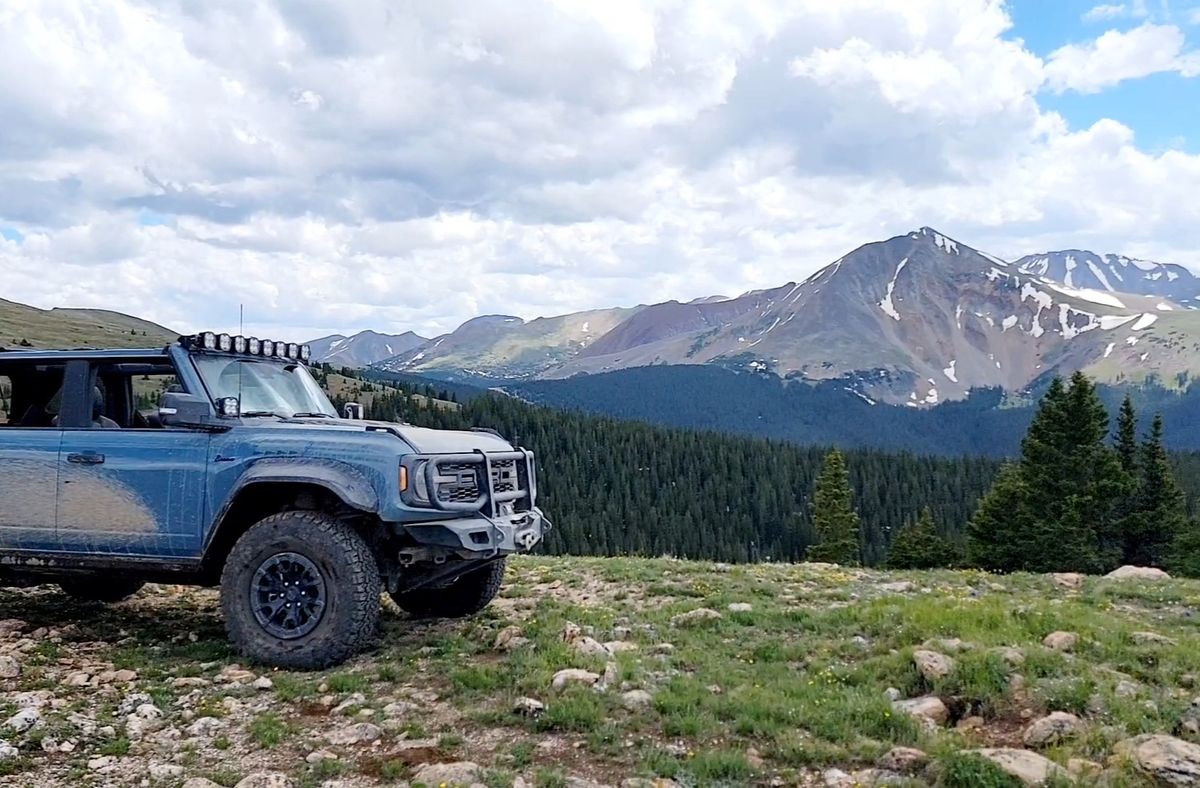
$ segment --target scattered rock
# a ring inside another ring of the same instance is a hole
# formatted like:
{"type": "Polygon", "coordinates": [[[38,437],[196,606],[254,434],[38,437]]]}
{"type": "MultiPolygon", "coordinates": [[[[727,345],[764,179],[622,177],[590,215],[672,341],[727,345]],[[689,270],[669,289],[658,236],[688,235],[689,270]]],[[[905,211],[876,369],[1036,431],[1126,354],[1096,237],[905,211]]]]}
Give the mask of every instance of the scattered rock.
{"type": "Polygon", "coordinates": [[[735,602],[728,605],[728,611],[732,613],[752,613],[753,607],[750,603],[740,602],[735,602]]]}
{"type": "Polygon", "coordinates": [[[1132,681],[1126,680],[1121,680],[1115,685],[1114,693],[1117,697],[1124,698],[1129,698],[1134,697],[1139,694],[1140,688],[1138,684],[1132,681]]]}
{"type": "Polygon", "coordinates": [[[328,750],[321,749],[312,752],[307,755],[305,759],[306,763],[314,766],[326,761],[334,761],[338,760],[338,755],[328,750]]]}
{"type": "Polygon", "coordinates": [[[1077,573],[1054,573],[1052,577],[1054,584],[1059,588],[1065,590],[1079,590],[1082,586],[1085,579],[1084,575],[1077,573]]]}
{"type": "Polygon", "coordinates": [[[523,636],[521,628],[515,625],[511,625],[501,630],[497,635],[493,643],[493,649],[498,651],[511,652],[527,644],[529,640],[523,636]]]}
{"type": "Polygon", "coordinates": [[[561,691],[571,684],[578,684],[593,685],[602,679],[600,675],[590,671],[579,669],[570,668],[561,670],[553,675],[551,687],[555,692],[561,691]]]}
{"type": "Polygon", "coordinates": [[[687,612],[676,615],[670,619],[670,625],[677,627],[683,627],[692,626],[718,620],[723,618],[722,614],[709,608],[698,608],[687,612]]]}
{"type": "Polygon", "coordinates": [[[1161,569],[1148,567],[1140,567],[1128,565],[1116,569],[1104,576],[1106,579],[1119,580],[1158,581],[1170,579],[1170,575],[1161,569]]]}
{"type": "Polygon", "coordinates": [[[98,756],[87,761],[87,768],[94,771],[102,770],[115,764],[117,760],[115,756],[98,756]]]}
{"type": "Polygon", "coordinates": [[[285,774],[276,772],[256,772],[245,777],[236,784],[235,788],[296,788],[297,784],[291,777],[285,774]]]}
{"type": "Polygon", "coordinates": [[[1024,665],[1026,657],[1024,653],[1021,649],[1013,647],[995,647],[989,651],[997,656],[1010,667],[1016,668],[1024,665]]]}
{"type": "Polygon", "coordinates": [[[602,644],[605,649],[611,654],[630,652],[638,650],[638,644],[624,640],[607,641],[602,644]]]}
{"type": "Polygon", "coordinates": [[[745,756],[747,764],[754,770],[760,770],[765,766],[765,762],[760,752],[755,747],[751,747],[746,750],[745,756]]]}
{"type": "Polygon", "coordinates": [[[902,698],[902,694],[900,690],[893,687],[889,687],[884,692],[885,698],[890,701],[897,701],[902,698]]]}
{"type": "Polygon", "coordinates": [[[1083,725],[1080,719],[1074,715],[1065,712],[1057,711],[1037,720],[1027,727],[1023,735],[1023,740],[1026,746],[1037,747],[1042,747],[1058,743],[1076,734],[1082,729],[1083,725]]]}
{"type": "Polygon", "coordinates": [[[949,717],[949,710],[940,698],[933,696],[925,696],[919,698],[893,701],[892,706],[895,711],[913,716],[919,720],[925,720],[936,726],[944,725],[949,717]]]}
{"type": "Polygon", "coordinates": [[[433,764],[427,764],[420,767],[413,776],[413,782],[430,786],[470,786],[482,781],[483,771],[477,764],[467,761],[433,764]]]}
{"type": "Polygon", "coordinates": [[[1118,756],[1128,758],[1137,768],[1163,785],[1172,786],[1194,786],[1200,784],[1200,745],[1193,744],[1174,737],[1150,733],[1119,742],[1113,749],[1118,756]]]}
{"type": "Polygon", "coordinates": [[[1085,759],[1073,757],[1068,760],[1067,766],[1067,770],[1074,776],[1082,778],[1095,778],[1102,772],[1103,768],[1101,764],[1085,759]]]}
{"type": "Polygon", "coordinates": [[[986,748],[968,751],[990,761],[1002,770],[1030,786],[1042,786],[1052,779],[1063,780],[1069,779],[1069,774],[1065,769],[1039,754],[1026,750],[1007,748],[986,748]]]}
{"type": "Polygon", "coordinates": [[[16,758],[19,754],[19,750],[15,747],[5,740],[0,740],[0,762],[16,758]]]}
{"type": "Polygon", "coordinates": [[[0,655],[0,679],[13,679],[19,677],[21,670],[21,666],[17,659],[11,656],[5,655],[0,655]]]}
{"type": "Polygon", "coordinates": [[[906,581],[898,581],[879,584],[877,588],[882,591],[889,593],[908,593],[913,591],[917,588],[912,582],[906,581]]]}
{"type": "Polygon", "coordinates": [[[350,725],[333,730],[326,735],[326,740],[335,745],[346,746],[373,742],[381,738],[382,730],[376,725],[364,722],[350,725]]]}
{"type": "Polygon", "coordinates": [[[1177,644],[1175,640],[1157,633],[1147,631],[1131,632],[1131,637],[1135,644],[1142,645],[1162,645],[1173,646],[1177,644]]]}
{"type": "Polygon", "coordinates": [[[913,652],[913,661],[919,673],[928,681],[933,681],[947,677],[954,670],[955,664],[953,659],[943,654],[928,650],[918,650],[913,652]]]}
{"type": "Polygon", "coordinates": [[[537,717],[545,711],[545,706],[541,701],[528,697],[521,697],[515,701],[513,710],[516,715],[528,717],[537,717]]]}
{"type": "Polygon", "coordinates": [[[255,689],[261,691],[266,691],[271,690],[274,686],[272,679],[265,676],[261,676],[252,682],[251,686],[255,689]]]}
{"type": "Polygon", "coordinates": [[[955,726],[956,730],[967,732],[981,730],[985,727],[985,718],[978,716],[968,716],[959,720],[955,726]]]}
{"type": "Polygon", "coordinates": [[[40,719],[41,715],[39,710],[35,707],[27,707],[20,710],[9,718],[4,724],[5,729],[18,733],[22,733],[31,729],[40,719]]]}
{"type": "Polygon", "coordinates": [[[621,695],[621,703],[627,710],[634,711],[641,710],[650,707],[653,702],[653,697],[649,692],[639,689],[635,689],[626,692],[621,695]]]}
{"type": "Polygon", "coordinates": [[[206,778],[198,777],[194,777],[185,781],[181,787],[182,788],[223,788],[218,784],[206,778]]]}
{"type": "Polygon", "coordinates": [[[905,747],[894,747],[877,760],[876,766],[883,770],[900,773],[909,774],[915,773],[924,767],[928,760],[927,754],[923,751],[915,748],[905,747]]]}
{"type": "MultiPolygon", "coordinates": [[[[621,784],[621,788],[680,788],[679,783],[672,779],[660,777],[652,778],[635,777],[623,780],[621,784]]],[[[514,788],[518,788],[514,781],[514,788]]]]}
{"type": "Polygon", "coordinates": [[[1043,640],[1043,645],[1051,649],[1064,652],[1070,652],[1076,647],[1079,637],[1077,633],[1064,631],[1057,631],[1049,634],[1043,640]]]}
{"type": "Polygon", "coordinates": [[[235,663],[227,666],[220,671],[215,678],[216,682],[221,683],[241,684],[251,682],[257,678],[257,674],[235,663]]]}
{"type": "Polygon", "coordinates": [[[183,777],[184,771],[184,767],[175,764],[155,763],[148,766],[148,773],[151,779],[157,781],[176,780],[183,777]]]}
{"type": "Polygon", "coordinates": [[[188,735],[195,737],[211,737],[217,731],[225,727],[226,723],[222,720],[218,718],[205,716],[198,719],[188,726],[187,731],[188,735]]]}

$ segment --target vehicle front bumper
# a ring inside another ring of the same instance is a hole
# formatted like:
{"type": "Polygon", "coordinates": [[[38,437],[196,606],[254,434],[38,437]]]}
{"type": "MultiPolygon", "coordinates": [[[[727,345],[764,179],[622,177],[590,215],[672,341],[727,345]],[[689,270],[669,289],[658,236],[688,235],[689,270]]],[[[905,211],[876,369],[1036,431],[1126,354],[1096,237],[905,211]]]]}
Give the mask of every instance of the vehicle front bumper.
{"type": "Polygon", "coordinates": [[[449,549],[464,558],[484,558],[531,551],[553,526],[536,506],[531,511],[491,518],[480,515],[403,525],[404,531],[422,546],[449,549]]]}

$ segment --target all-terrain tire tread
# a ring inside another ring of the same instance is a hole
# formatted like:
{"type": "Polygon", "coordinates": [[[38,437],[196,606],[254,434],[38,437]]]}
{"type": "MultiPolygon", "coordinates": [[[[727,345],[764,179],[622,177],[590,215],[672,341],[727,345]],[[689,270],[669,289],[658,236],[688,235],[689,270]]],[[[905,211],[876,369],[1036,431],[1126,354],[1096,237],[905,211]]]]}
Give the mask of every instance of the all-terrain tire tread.
{"type": "Polygon", "coordinates": [[[394,602],[402,609],[417,617],[430,617],[459,618],[476,614],[486,608],[500,591],[506,571],[506,558],[499,558],[463,576],[446,588],[420,589],[405,593],[391,595],[394,602]]]}
{"type": "Polygon", "coordinates": [[[226,560],[221,576],[221,606],[230,638],[241,653],[255,660],[280,667],[304,670],[320,670],[340,663],[370,646],[377,633],[382,585],[375,556],[362,537],[347,524],[327,514],[308,511],[287,511],[266,517],[249,528],[237,541],[226,560]],[[328,538],[344,554],[348,576],[345,590],[350,619],[343,631],[327,634],[312,648],[301,651],[282,651],[278,653],[265,653],[251,648],[235,629],[238,622],[235,609],[237,580],[235,576],[262,533],[275,534],[284,523],[304,529],[300,536],[306,541],[320,541],[310,538],[315,534],[328,538]]]}

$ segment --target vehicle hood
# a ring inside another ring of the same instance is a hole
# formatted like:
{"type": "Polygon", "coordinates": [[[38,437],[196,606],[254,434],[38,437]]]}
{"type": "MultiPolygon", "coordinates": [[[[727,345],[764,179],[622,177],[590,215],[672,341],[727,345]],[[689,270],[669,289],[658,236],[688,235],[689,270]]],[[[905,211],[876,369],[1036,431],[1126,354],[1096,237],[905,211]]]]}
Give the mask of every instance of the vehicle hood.
{"type": "Polygon", "coordinates": [[[479,450],[488,452],[512,450],[513,446],[501,437],[490,432],[441,430],[384,422],[362,422],[365,424],[385,428],[398,435],[420,453],[433,454],[471,452],[479,450]]]}

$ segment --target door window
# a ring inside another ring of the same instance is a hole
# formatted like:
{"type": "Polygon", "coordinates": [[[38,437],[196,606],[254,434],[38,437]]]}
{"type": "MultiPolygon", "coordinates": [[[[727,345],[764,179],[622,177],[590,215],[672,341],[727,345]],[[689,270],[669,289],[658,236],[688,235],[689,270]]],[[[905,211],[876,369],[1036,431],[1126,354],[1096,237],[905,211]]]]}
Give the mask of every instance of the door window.
{"type": "Polygon", "coordinates": [[[9,427],[55,429],[62,402],[65,365],[60,364],[30,363],[17,364],[0,362],[0,428],[9,427]]]}

